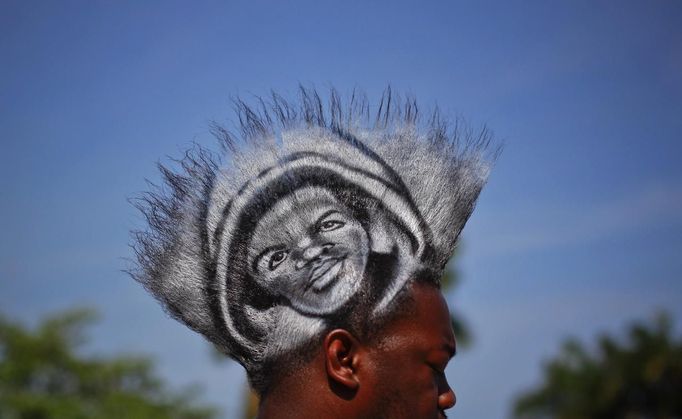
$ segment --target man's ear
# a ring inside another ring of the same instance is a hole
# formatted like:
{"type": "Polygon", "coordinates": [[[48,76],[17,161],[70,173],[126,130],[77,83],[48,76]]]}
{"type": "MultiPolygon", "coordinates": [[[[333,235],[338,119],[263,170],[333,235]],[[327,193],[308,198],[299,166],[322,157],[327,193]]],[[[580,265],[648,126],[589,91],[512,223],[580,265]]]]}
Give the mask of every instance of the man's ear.
{"type": "Polygon", "coordinates": [[[324,351],[325,355],[326,369],[329,380],[350,390],[354,391],[358,389],[359,385],[357,374],[357,369],[360,363],[360,359],[362,355],[361,344],[351,333],[344,329],[335,329],[327,334],[324,340],[324,351]]]}

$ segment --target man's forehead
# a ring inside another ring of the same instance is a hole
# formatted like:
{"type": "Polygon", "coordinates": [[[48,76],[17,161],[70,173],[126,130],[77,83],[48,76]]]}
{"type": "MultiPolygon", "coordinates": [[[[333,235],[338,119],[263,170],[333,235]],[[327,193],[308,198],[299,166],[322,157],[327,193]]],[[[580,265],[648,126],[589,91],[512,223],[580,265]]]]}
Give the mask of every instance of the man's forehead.
{"type": "Polygon", "coordinates": [[[385,346],[407,346],[429,350],[440,349],[453,355],[456,350],[456,341],[447,304],[441,292],[435,285],[415,283],[410,285],[407,296],[400,303],[410,306],[397,307],[396,311],[404,310],[404,313],[399,314],[394,321],[390,321],[381,332],[382,341],[385,346]]]}
{"type": "Polygon", "coordinates": [[[412,287],[412,295],[415,300],[416,308],[415,324],[423,330],[434,336],[434,338],[438,337],[442,342],[441,346],[445,347],[449,353],[456,351],[456,342],[452,325],[450,314],[447,303],[440,289],[433,285],[416,283],[412,287]]]}

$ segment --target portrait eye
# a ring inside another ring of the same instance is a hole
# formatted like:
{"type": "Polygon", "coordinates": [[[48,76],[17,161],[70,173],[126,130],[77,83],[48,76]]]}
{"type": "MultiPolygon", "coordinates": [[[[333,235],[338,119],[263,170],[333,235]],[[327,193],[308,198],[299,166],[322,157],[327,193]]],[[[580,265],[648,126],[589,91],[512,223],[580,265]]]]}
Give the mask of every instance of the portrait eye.
{"type": "Polygon", "coordinates": [[[288,255],[288,251],[286,250],[280,250],[273,252],[269,259],[269,262],[268,266],[270,270],[274,270],[275,269],[286,259],[288,255]]]}
{"type": "Polygon", "coordinates": [[[332,231],[340,228],[344,226],[345,224],[344,222],[336,220],[326,220],[328,221],[323,221],[320,225],[320,231],[332,231]]]}

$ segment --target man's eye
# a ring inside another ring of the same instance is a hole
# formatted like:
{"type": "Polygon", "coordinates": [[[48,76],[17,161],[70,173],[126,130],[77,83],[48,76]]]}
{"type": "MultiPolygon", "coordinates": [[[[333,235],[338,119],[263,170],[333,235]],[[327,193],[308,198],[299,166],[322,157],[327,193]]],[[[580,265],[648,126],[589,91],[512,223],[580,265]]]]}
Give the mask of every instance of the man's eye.
{"type": "Polygon", "coordinates": [[[444,367],[439,365],[435,365],[429,364],[429,366],[433,371],[439,375],[444,375],[445,373],[445,369],[444,367]]]}
{"type": "Polygon", "coordinates": [[[276,269],[287,257],[288,255],[288,251],[286,250],[278,250],[272,254],[269,260],[269,269],[272,270],[276,269]]]}
{"type": "Polygon", "coordinates": [[[335,220],[329,220],[322,222],[320,225],[320,231],[332,231],[340,228],[344,226],[345,224],[344,222],[335,220]]]}

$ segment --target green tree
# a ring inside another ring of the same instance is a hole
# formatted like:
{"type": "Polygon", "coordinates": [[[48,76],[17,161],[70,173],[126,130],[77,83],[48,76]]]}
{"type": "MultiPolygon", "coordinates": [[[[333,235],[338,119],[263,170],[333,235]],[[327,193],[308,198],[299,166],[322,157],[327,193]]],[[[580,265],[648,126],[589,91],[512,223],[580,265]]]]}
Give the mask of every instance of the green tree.
{"type": "Polygon", "coordinates": [[[148,358],[139,356],[99,357],[87,357],[79,355],[77,349],[86,341],[83,329],[95,319],[95,313],[89,310],[71,310],[46,319],[35,330],[31,330],[0,315],[0,419],[103,419],[140,418],[205,419],[217,417],[214,408],[196,405],[196,388],[175,394],[166,389],[162,381],[154,374],[152,361],[148,358]]]}
{"type": "Polygon", "coordinates": [[[518,398],[513,409],[517,418],[557,418],[562,419],[585,418],[605,419],[622,418],[640,418],[663,419],[682,418],[682,341],[672,338],[672,324],[667,315],[661,313],[653,324],[634,323],[629,329],[627,341],[621,342],[604,334],[599,337],[596,351],[590,352],[576,340],[569,340],[565,343],[559,356],[544,367],[544,383],[538,388],[518,398]]]}

